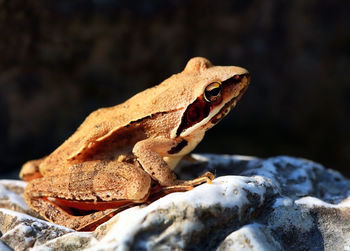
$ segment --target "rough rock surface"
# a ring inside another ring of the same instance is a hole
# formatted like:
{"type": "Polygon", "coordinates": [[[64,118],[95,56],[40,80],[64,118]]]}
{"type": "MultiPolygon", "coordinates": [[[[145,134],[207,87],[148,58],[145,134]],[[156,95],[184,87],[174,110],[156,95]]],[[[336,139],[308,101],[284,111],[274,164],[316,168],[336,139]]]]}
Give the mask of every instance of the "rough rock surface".
{"type": "Polygon", "coordinates": [[[217,177],[212,184],[203,184],[188,192],[170,194],[148,205],[131,208],[122,212],[92,232],[77,232],[36,218],[24,203],[22,195],[25,182],[4,180],[0,182],[0,227],[1,233],[0,250],[24,250],[30,247],[35,250],[199,250],[350,250],[350,181],[337,172],[326,169],[320,165],[311,161],[283,156],[266,159],[262,159],[239,156],[207,155],[193,155],[193,159],[187,159],[177,171],[181,178],[189,178],[197,176],[205,171],[212,171],[217,177]]]}

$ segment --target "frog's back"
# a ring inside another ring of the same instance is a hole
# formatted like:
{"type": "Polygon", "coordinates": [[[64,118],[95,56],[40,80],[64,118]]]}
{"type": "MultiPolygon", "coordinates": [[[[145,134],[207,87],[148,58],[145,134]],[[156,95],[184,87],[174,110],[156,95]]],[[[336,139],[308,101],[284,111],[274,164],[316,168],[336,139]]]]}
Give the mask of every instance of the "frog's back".
{"type": "Polygon", "coordinates": [[[111,136],[116,137],[121,130],[124,133],[122,129],[151,115],[154,116],[156,111],[160,114],[163,112],[171,110],[179,110],[182,108],[177,106],[173,103],[177,101],[173,99],[170,100],[162,98],[163,93],[167,92],[167,82],[151,88],[137,94],[123,103],[112,107],[101,108],[91,113],[84,121],[70,138],[69,138],[40,164],[40,170],[43,174],[49,169],[63,165],[68,161],[76,160],[83,161],[88,151],[87,149],[93,148],[96,143],[104,140],[111,136]]]}

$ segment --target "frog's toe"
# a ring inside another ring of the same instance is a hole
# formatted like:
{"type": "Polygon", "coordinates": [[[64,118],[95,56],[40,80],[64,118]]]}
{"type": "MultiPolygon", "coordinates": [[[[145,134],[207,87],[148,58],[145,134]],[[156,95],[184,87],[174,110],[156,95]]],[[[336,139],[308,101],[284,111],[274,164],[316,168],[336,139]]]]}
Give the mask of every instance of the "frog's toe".
{"type": "Polygon", "coordinates": [[[35,179],[43,177],[39,170],[39,167],[40,163],[45,159],[43,158],[39,159],[33,160],[27,162],[23,165],[19,175],[20,178],[25,181],[29,181],[35,179]]]}

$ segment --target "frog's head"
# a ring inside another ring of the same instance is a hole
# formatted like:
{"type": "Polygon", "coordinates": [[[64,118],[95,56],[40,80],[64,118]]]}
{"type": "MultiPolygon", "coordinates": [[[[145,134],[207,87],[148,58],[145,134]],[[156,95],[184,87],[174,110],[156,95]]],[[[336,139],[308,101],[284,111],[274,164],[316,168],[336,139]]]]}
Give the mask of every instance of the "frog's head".
{"type": "Polygon", "coordinates": [[[189,85],[183,85],[183,92],[187,93],[186,96],[190,97],[182,115],[181,121],[177,127],[172,132],[172,137],[185,137],[194,134],[204,132],[219,122],[236,104],[244,94],[250,82],[250,76],[247,70],[239,67],[231,66],[213,66],[210,61],[204,58],[197,57],[190,59],[180,77],[184,77],[189,85]]]}

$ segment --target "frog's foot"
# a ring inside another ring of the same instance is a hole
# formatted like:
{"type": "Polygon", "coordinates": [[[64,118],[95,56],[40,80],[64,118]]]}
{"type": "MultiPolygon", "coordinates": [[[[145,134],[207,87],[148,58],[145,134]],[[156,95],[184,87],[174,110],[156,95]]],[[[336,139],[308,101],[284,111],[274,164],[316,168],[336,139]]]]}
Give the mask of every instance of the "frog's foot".
{"type": "Polygon", "coordinates": [[[216,177],[211,172],[207,172],[202,175],[192,180],[186,181],[180,180],[179,179],[175,185],[164,187],[158,187],[158,192],[157,190],[156,192],[157,188],[153,188],[153,190],[151,194],[152,196],[154,192],[154,195],[158,198],[159,198],[167,194],[169,194],[175,192],[183,192],[191,190],[196,186],[205,183],[211,184],[213,179],[216,177]]]}
{"type": "Polygon", "coordinates": [[[45,218],[48,220],[60,225],[63,225],[69,228],[79,231],[92,231],[96,229],[96,227],[105,222],[111,218],[118,213],[122,211],[135,205],[135,203],[130,202],[116,208],[112,208],[106,209],[102,211],[97,211],[84,215],[72,215],[69,209],[64,210],[62,205],[58,206],[55,202],[46,198],[39,198],[31,200],[31,206],[37,209],[39,209],[45,212],[45,218]]]}

